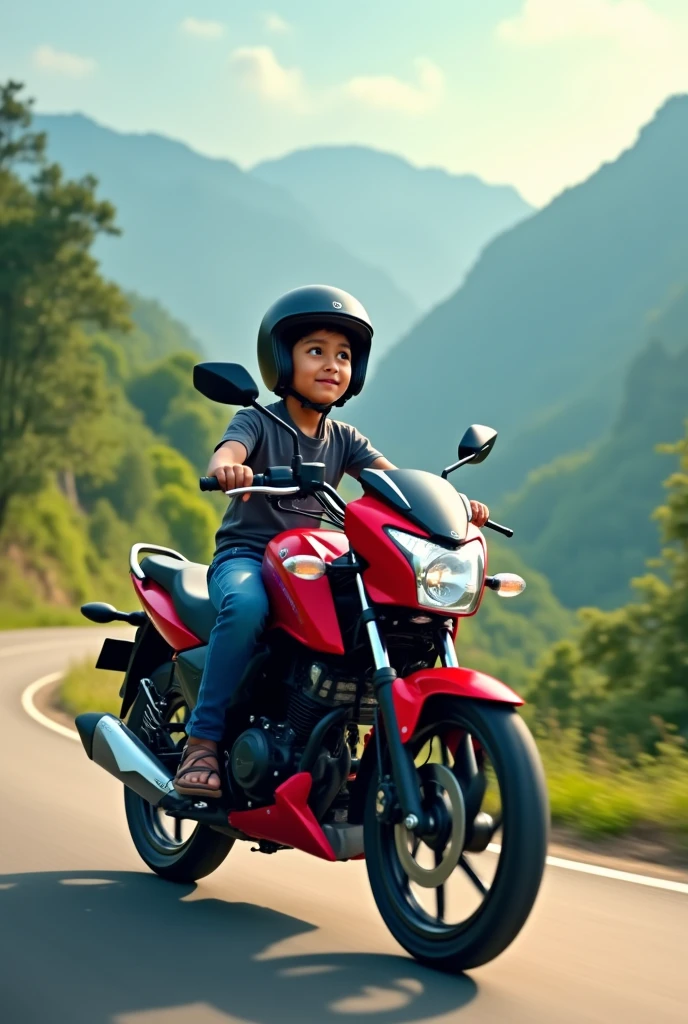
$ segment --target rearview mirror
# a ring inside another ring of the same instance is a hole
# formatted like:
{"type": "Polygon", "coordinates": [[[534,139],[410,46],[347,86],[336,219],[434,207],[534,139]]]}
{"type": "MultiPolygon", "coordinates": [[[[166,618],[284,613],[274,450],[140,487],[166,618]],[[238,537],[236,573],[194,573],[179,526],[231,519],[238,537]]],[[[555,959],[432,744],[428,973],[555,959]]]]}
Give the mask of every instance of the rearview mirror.
{"type": "Polygon", "coordinates": [[[258,397],[258,388],[253,379],[246,369],[239,364],[218,362],[206,362],[194,366],[193,373],[193,386],[206,397],[218,403],[246,407],[251,406],[258,397]]]}
{"type": "Polygon", "coordinates": [[[492,428],[478,424],[473,424],[466,431],[459,444],[458,455],[460,462],[470,459],[471,464],[475,465],[485,460],[494,446],[498,433],[492,428]]]}

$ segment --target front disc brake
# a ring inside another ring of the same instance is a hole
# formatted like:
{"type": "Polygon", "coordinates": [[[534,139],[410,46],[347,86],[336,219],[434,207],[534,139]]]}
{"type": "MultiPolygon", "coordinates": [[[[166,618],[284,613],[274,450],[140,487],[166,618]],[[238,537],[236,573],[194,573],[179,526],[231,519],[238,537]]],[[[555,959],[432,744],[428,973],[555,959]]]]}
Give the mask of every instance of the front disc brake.
{"type": "Polygon", "coordinates": [[[464,800],[459,783],[449,768],[440,764],[427,764],[421,770],[421,789],[426,799],[429,794],[428,782],[434,783],[433,789],[443,791],[450,807],[446,808],[451,823],[451,831],[442,851],[436,853],[436,866],[428,869],[417,862],[415,854],[409,849],[409,839],[418,838],[402,824],[396,824],[394,831],[395,847],[402,867],[410,880],[425,888],[437,888],[447,880],[457,866],[464,848],[466,829],[466,818],[464,800]]]}

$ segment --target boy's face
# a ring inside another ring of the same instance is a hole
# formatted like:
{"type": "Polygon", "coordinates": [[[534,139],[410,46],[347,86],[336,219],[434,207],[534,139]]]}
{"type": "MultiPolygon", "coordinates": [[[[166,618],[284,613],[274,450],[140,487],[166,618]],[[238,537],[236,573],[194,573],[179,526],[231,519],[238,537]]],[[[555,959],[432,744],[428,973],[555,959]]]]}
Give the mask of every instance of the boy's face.
{"type": "Polygon", "coordinates": [[[327,329],[317,329],[297,341],[293,349],[293,386],[296,391],[312,402],[325,405],[334,403],[343,396],[350,384],[352,368],[351,363],[351,347],[349,341],[343,334],[327,329]]]}

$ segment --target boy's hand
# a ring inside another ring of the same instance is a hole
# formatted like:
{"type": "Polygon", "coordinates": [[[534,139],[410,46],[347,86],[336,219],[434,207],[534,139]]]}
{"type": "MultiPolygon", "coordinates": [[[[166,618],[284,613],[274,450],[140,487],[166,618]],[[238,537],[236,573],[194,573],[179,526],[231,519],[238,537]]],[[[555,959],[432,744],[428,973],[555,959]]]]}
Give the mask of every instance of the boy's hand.
{"type": "MultiPolygon", "coordinates": [[[[215,466],[211,474],[217,478],[223,492],[227,492],[233,489],[243,487],[251,487],[253,480],[253,472],[251,468],[247,466],[238,464],[223,465],[215,466]]],[[[251,495],[247,494],[242,497],[244,501],[249,499],[251,495]]]]}
{"type": "Polygon", "coordinates": [[[489,518],[490,514],[489,509],[485,504],[472,500],[470,502],[472,513],[471,523],[479,528],[483,526],[489,518]]]}
{"type": "MultiPolygon", "coordinates": [[[[227,492],[233,489],[241,487],[250,487],[253,482],[253,470],[244,464],[247,454],[245,447],[240,443],[231,441],[225,443],[214,453],[208,468],[208,475],[216,477],[223,492],[227,492]]],[[[243,495],[243,501],[249,500],[250,495],[243,495]]]]}

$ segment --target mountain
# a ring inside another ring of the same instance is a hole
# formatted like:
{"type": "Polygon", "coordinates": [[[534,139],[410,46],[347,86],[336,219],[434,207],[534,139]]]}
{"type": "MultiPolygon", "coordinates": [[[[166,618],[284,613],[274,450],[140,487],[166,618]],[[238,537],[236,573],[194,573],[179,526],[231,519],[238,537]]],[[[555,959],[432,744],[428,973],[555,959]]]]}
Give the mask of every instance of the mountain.
{"type": "Polygon", "coordinates": [[[99,179],[99,194],[116,204],[122,237],[100,239],[95,250],[106,274],[125,288],[156,297],[198,337],[208,355],[243,362],[255,373],[255,340],[262,313],[283,291],[308,282],[336,283],[361,298],[376,323],[376,353],[382,353],[416,319],[416,305],[382,271],[351,254],[320,227],[313,216],[284,190],[271,186],[225,160],[210,159],[173,140],[152,134],[137,135],[114,132],[80,115],[36,115],[35,128],[48,133],[48,156],[62,165],[68,177],[92,173],[99,179]]]}
{"type": "Polygon", "coordinates": [[[529,471],[557,456],[585,448],[612,423],[620,401],[623,372],[647,336],[647,318],[685,282],[688,265],[688,204],[685,200],[685,182],[688,178],[688,96],[671,98],[641,132],[635,145],[579,186],[567,190],[546,207],[491,242],[456,293],[417,324],[384,359],[351,416],[389,458],[402,464],[435,469],[455,460],[455,443],[468,422],[486,422],[502,432],[494,454],[480,470],[466,470],[474,497],[478,491],[490,500],[521,485],[529,471]]]}
{"type": "MultiPolygon", "coordinates": [[[[547,575],[556,596],[569,608],[588,604],[612,609],[631,599],[630,578],[643,574],[648,559],[659,554],[660,543],[652,512],[665,498],[663,482],[674,468],[670,456],[657,453],[656,446],[677,441],[683,434],[688,411],[688,345],[674,354],[656,339],[635,359],[627,375],[620,411],[608,435],[590,450],[562,458],[532,473],[522,490],[504,504],[504,517],[517,533],[519,551],[530,565],[547,575]]],[[[672,307],[656,324],[668,334],[675,312],[672,307]]],[[[688,337],[688,323],[683,320],[683,335],[688,337]]]]}
{"type": "Polygon", "coordinates": [[[279,159],[258,164],[251,173],[260,180],[285,189],[314,215],[322,229],[365,262],[384,268],[401,290],[410,295],[420,309],[427,310],[455,290],[487,242],[534,211],[513,187],[489,185],[473,175],[455,175],[439,168],[419,169],[398,156],[359,146],[328,146],[298,150],[279,159]]]}

